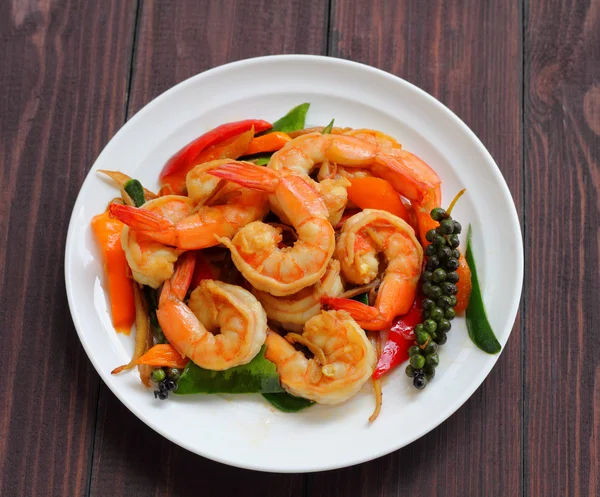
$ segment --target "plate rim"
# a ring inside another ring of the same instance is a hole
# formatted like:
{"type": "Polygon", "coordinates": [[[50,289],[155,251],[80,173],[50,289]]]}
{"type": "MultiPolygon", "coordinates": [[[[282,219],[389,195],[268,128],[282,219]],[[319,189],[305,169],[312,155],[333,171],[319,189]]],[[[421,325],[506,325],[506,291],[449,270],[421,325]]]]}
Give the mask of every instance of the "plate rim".
{"type": "Polygon", "coordinates": [[[266,472],[289,473],[307,473],[330,470],[353,466],[387,455],[408,445],[432,431],[456,412],[484,382],[502,354],[514,327],[522,295],[524,272],[524,254],[521,224],[515,203],[507,183],[494,159],[476,134],[448,107],[431,95],[403,78],[366,64],[345,59],[320,55],[294,54],[286,54],[246,58],[221,65],[196,74],[171,87],[155,97],[134,114],[110,139],[96,158],[79,189],[70,218],[66,237],[64,267],[65,284],[69,309],[76,332],[88,358],[104,383],[112,392],[134,415],[151,429],[177,445],[198,455],[221,463],[240,468],[266,472]],[[211,76],[234,67],[241,69],[255,64],[288,62],[293,60],[321,64],[331,64],[349,67],[387,79],[397,84],[404,85],[411,91],[415,92],[448,116],[460,130],[468,136],[471,141],[494,167],[490,169],[503,195],[503,200],[508,200],[509,210],[506,214],[510,219],[510,225],[518,256],[515,262],[517,291],[511,297],[507,322],[512,324],[502,344],[502,351],[490,357],[482,371],[481,381],[472,382],[460,397],[449,404],[437,423],[428,424],[426,429],[414,430],[404,443],[390,450],[374,451],[363,457],[358,457],[350,462],[336,463],[317,467],[306,465],[301,468],[282,468],[276,469],[248,461],[244,464],[205,452],[202,448],[173,437],[160,426],[153,425],[140,409],[108,381],[109,373],[100,368],[82,331],[74,303],[74,292],[69,275],[76,220],[76,215],[83,202],[83,191],[86,184],[92,180],[94,167],[114,144],[117,138],[132,127],[157,105],[157,101],[183,89],[204,77],[211,76]]]}

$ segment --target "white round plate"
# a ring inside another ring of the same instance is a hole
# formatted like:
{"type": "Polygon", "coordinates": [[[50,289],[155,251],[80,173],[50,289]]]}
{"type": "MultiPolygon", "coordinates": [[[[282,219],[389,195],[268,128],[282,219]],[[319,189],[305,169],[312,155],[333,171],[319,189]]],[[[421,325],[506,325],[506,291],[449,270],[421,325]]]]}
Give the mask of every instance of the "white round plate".
{"type": "Polygon", "coordinates": [[[316,405],[300,413],[288,414],[277,411],[258,395],[224,395],[172,396],[166,401],[157,401],[134,372],[112,376],[109,371],[131,358],[134,337],[117,334],[111,325],[101,263],[90,229],[91,218],[102,211],[118,191],[96,173],[98,169],[118,170],[138,179],[147,187],[156,190],[159,171],[172,154],[202,133],[222,123],[251,118],[273,121],[301,102],[311,102],[307,125],[326,125],[333,117],[337,126],[375,128],[396,137],[409,150],[429,163],[443,180],[444,205],[464,186],[467,190],[452,214],[466,227],[470,222],[473,228],[473,243],[482,290],[490,321],[502,346],[507,342],[517,312],[523,276],[523,251],[518,218],[508,187],[490,154],[462,121],[438,101],[410,83],[384,72],[361,64],[327,57],[287,55],[250,59],[215,68],[184,81],[151,102],[126,123],[100,154],[82,187],[73,210],[66,243],[65,276],[70,309],[79,337],[92,363],[108,387],[143,422],[178,445],[213,460],[240,467],[273,472],[308,472],[344,467],[367,461],[397,450],[429,432],[456,411],[482,383],[499,357],[477,350],[468,337],[464,318],[456,318],[447,344],[442,348],[436,378],[423,392],[413,389],[400,366],[383,381],[384,401],[380,417],[372,425],[367,422],[375,403],[370,383],[352,400],[340,406],[316,405]]]}

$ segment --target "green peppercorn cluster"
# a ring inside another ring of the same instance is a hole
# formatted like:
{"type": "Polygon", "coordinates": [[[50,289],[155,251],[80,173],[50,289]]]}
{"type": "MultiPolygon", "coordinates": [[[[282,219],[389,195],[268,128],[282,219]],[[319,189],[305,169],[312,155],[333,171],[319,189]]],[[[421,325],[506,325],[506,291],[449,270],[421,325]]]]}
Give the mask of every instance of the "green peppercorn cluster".
{"type": "Polygon", "coordinates": [[[422,390],[435,375],[435,369],[439,363],[438,347],[447,342],[447,334],[451,328],[451,322],[455,316],[455,311],[458,276],[457,270],[459,266],[459,235],[462,229],[460,223],[452,219],[449,214],[443,208],[435,208],[430,213],[432,220],[439,222],[439,227],[426,232],[426,239],[430,242],[425,251],[426,259],[425,270],[422,275],[422,291],[425,297],[422,303],[423,317],[424,321],[414,328],[416,342],[409,350],[409,364],[406,369],[407,376],[413,379],[413,386],[422,390]]]}
{"type": "Polygon", "coordinates": [[[176,368],[155,368],[150,375],[151,380],[158,385],[158,390],[154,390],[154,397],[163,400],[167,400],[169,391],[175,391],[177,388],[177,383],[181,375],[181,371],[176,368]]]}

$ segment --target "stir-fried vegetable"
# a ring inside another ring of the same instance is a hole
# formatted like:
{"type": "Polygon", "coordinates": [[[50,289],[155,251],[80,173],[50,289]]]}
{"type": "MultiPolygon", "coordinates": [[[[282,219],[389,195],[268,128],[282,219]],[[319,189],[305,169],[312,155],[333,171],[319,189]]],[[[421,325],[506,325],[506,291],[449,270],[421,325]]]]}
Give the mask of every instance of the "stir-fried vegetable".
{"type": "MultiPolygon", "coordinates": [[[[130,362],[114,369],[111,373],[116,374],[132,368],[137,365],[137,360],[152,347],[152,343],[148,315],[145,309],[144,305],[138,285],[133,285],[135,308],[135,314],[136,334],[134,351],[130,362]]],[[[144,367],[142,363],[139,368],[142,381],[149,387],[149,379],[150,370],[144,367]]]]}
{"type": "Polygon", "coordinates": [[[348,198],[362,209],[378,209],[385,210],[409,222],[410,218],[409,214],[402,202],[400,195],[392,186],[389,182],[383,179],[374,177],[357,177],[350,180],[351,185],[348,188],[348,198]]]}
{"type": "Polygon", "coordinates": [[[332,132],[335,119],[332,119],[328,125],[320,132],[323,134],[329,134],[332,132]]]}
{"type": "Polygon", "coordinates": [[[310,106],[310,103],[303,103],[293,108],[284,116],[275,122],[270,130],[265,133],[271,133],[276,131],[280,131],[288,133],[303,129],[305,125],[306,116],[310,106]]]}
{"type": "Polygon", "coordinates": [[[291,137],[286,133],[277,131],[253,138],[245,152],[248,155],[252,155],[269,152],[274,152],[281,149],[287,142],[291,141],[291,137]]]}
{"type": "Polygon", "coordinates": [[[260,352],[247,364],[231,368],[224,371],[214,371],[201,368],[192,362],[189,362],[179,380],[176,392],[178,395],[219,393],[241,394],[248,393],[274,393],[283,392],[276,369],[274,364],[266,359],[264,355],[267,347],[263,346],[260,352]]]}
{"type": "Polygon", "coordinates": [[[180,353],[170,344],[156,344],[134,362],[138,365],[142,364],[152,366],[176,368],[183,368],[188,364],[189,360],[187,357],[182,357],[180,353]]]}
{"type": "Polygon", "coordinates": [[[195,165],[215,160],[228,158],[231,159],[236,159],[245,154],[253,139],[257,129],[264,129],[269,124],[263,121],[251,121],[241,126],[232,127],[230,131],[241,129],[249,123],[255,122],[255,126],[251,126],[250,129],[235,133],[233,136],[226,133],[221,133],[222,139],[203,148],[197,147],[191,160],[192,153],[187,154],[182,158],[180,166],[174,168],[167,174],[161,173],[161,181],[163,185],[169,185],[173,193],[182,194],[185,192],[187,174],[195,165]]]}
{"type": "Polygon", "coordinates": [[[141,184],[137,179],[131,179],[126,182],[123,188],[128,195],[134,203],[135,207],[139,207],[146,202],[144,189],[141,184]]]}
{"type": "Polygon", "coordinates": [[[466,319],[469,335],[474,344],[482,350],[490,354],[500,353],[501,347],[488,320],[478,279],[476,266],[473,254],[472,245],[472,230],[469,224],[467,242],[466,259],[471,271],[472,291],[466,314],[466,319]]]}
{"type": "Polygon", "coordinates": [[[284,412],[291,413],[298,412],[314,404],[314,401],[291,395],[285,392],[281,392],[277,393],[262,393],[262,396],[271,404],[279,410],[284,412]]]}
{"type": "Polygon", "coordinates": [[[105,272],[107,279],[112,321],[114,327],[117,332],[128,334],[135,319],[135,309],[133,289],[133,281],[128,277],[129,267],[124,252],[121,246],[120,236],[124,225],[121,221],[110,218],[108,211],[94,217],[91,224],[94,235],[101,249],[105,272]]]}
{"type": "Polygon", "coordinates": [[[388,334],[388,339],[385,344],[379,359],[373,375],[374,380],[380,378],[386,373],[405,361],[409,358],[408,351],[415,339],[414,329],[422,320],[422,298],[418,297],[409,313],[396,318],[388,334]]]}

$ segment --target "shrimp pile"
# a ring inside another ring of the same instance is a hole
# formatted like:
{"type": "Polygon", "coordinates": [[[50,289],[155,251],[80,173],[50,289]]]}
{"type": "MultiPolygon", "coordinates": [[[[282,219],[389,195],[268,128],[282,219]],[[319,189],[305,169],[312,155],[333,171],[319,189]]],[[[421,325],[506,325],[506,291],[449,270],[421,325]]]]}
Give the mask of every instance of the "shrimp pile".
{"type": "MultiPolygon", "coordinates": [[[[175,191],[166,184],[157,195],[144,189],[146,202],[136,207],[128,195],[109,204],[109,215],[123,223],[120,239],[131,277],[138,286],[157,290],[156,318],[166,341],[182,359],[207,370],[222,371],[249,363],[264,349],[266,359],[275,365],[283,389],[290,394],[323,404],[339,404],[355,396],[372,377],[380,351],[372,344],[381,330],[389,329],[395,317],[407,313],[414,303],[422,267],[426,233],[431,227],[430,209],[441,204],[441,181],[433,169],[386,134],[376,130],[335,128],[327,135],[313,128],[296,132],[285,139],[264,167],[239,158],[240,154],[194,164],[187,173],[184,186],[175,191]],[[387,181],[408,213],[405,219],[383,209],[361,208],[349,198],[348,190],[361,177],[387,181]],[[362,291],[369,291],[370,305],[347,298],[362,291]]],[[[129,178],[118,172],[105,172],[123,187],[129,178]]],[[[232,138],[227,143],[242,143],[232,138]]]]}

